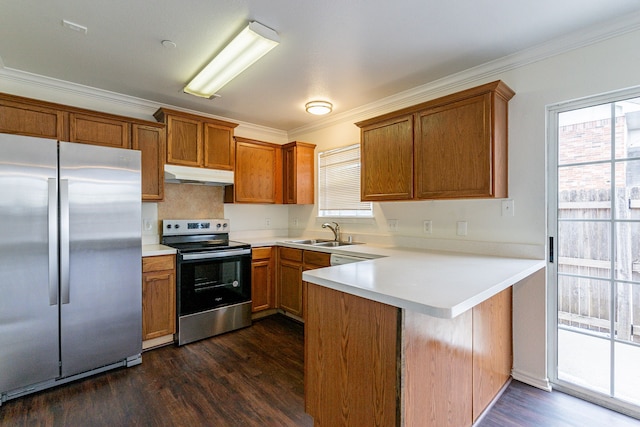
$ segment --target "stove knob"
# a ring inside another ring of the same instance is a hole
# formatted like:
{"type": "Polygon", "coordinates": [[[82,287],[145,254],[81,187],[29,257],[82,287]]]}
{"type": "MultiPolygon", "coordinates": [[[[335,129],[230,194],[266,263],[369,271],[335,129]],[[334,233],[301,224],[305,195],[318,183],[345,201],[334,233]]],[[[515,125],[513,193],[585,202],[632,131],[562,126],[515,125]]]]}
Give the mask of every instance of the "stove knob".
{"type": "Polygon", "coordinates": [[[227,228],[228,224],[226,223],[224,223],[223,226],[223,228],[227,228]]]}
{"type": "Polygon", "coordinates": [[[167,229],[171,229],[172,227],[172,225],[171,224],[167,224],[166,227],[167,229]]]}
{"type": "Polygon", "coordinates": [[[216,229],[217,227],[219,229],[221,226],[220,222],[219,224],[218,222],[216,225],[216,229]]]}
{"type": "Polygon", "coordinates": [[[180,228],[180,225],[178,224],[176,224],[174,228],[176,229],[180,228]]]}

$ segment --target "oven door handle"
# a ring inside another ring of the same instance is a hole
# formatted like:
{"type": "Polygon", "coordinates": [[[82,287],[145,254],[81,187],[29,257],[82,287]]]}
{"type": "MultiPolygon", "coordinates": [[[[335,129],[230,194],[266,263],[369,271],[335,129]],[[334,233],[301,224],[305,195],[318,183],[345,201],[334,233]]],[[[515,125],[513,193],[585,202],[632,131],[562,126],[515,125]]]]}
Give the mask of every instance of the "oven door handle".
{"type": "Polygon", "coordinates": [[[251,249],[240,249],[238,250],[228,250],[216,252],[204,252],[194,253],[182,254],[182,259],[186,261],[189,260],[198,260],[207,259],[220,258],[234,256],[251,254],[251,249]]]}

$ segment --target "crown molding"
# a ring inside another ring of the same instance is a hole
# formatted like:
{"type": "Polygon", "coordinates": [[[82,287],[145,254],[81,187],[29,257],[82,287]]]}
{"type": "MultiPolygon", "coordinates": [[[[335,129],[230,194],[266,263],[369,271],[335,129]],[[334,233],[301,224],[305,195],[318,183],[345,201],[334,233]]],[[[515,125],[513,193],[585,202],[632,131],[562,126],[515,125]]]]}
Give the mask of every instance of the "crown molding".
{"type": "Polygon", "coordinates": [[[165,107],[192,114],[210,118],[238,123],[238,129],[243,133],[255,138],[271,138],[283,143],[287,142],[287,132],[281,130],[188,109],[147,100],[140,98],[88,86],[23,71],[2,66],[0,57],[0,89],[5,92],[21,96],[25,96],[63,104],[69,104],[69,99],[73,100],[74,106],[82,108],[95,109],[94,104],[107,105],[110,113],[154,121],[153,114],[158,108],[165,107]]]}
{"type": "Polygon", "coordinates": [[[488,81],[503,73],[574,50],[626,34],[640,29],[640,12],[636,12],[600,25],[577,31],[527,49],[433,81],[342,113],[332,115],[312,124],[299,127],[289,131],[289,138],[294,140],[300,135],[322,129],[339,123],[348,122],[354,123],[424,102],[460,90],[488,81]]]}

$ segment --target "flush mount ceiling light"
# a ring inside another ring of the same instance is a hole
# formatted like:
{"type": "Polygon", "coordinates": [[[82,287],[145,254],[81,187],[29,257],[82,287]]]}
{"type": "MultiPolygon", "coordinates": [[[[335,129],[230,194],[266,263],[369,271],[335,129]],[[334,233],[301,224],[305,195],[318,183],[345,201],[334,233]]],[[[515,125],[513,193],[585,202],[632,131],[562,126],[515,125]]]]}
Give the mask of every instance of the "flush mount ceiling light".
{"type": "Polygon", "coordinates": [[[305,108],[307,112],[316,115],[324,115],[330,113],[332,110],[333,105],[327,101],[311,101],[305,104],[305,108]]]}
{"type": "Polygon", "coordinates": [[[257,22],[253,21],[245,28],[189,82],[183,92],[202,97],[212,98],[218,90],[279,44],[278,34],[273,30],[257,22]]]}

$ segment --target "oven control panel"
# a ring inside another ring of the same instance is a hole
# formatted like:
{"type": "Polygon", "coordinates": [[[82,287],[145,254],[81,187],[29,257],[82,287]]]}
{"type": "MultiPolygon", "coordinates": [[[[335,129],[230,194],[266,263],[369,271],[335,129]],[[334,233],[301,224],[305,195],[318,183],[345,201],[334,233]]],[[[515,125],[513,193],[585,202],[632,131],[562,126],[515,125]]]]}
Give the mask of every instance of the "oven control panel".
{"type": "Polygon", "coordinates": [[[230,229],[228,219],[195,219],[193,220],[162,220],[163,228],[162,232],[163,236],[174,235],[207,234],[220,233],[228,233],[230,229]]]}

